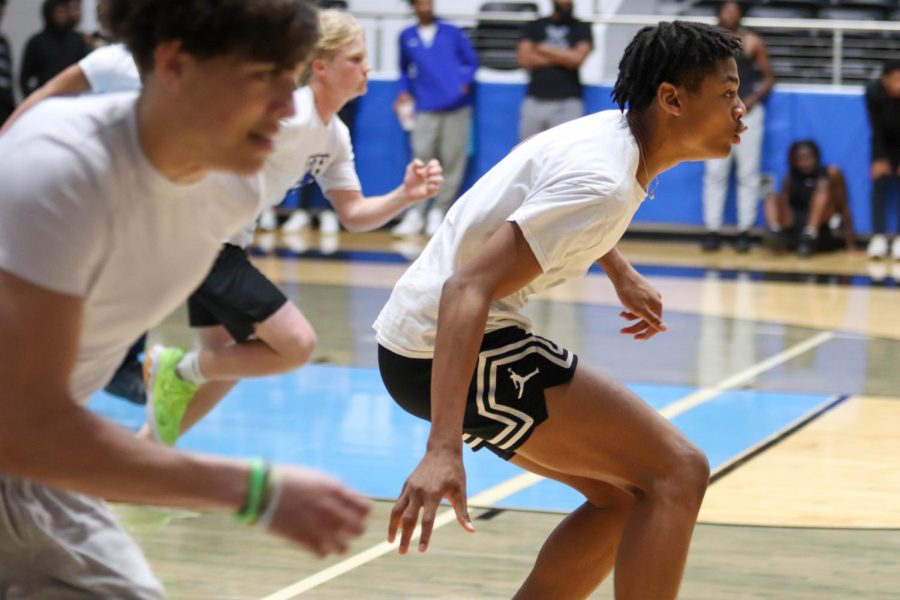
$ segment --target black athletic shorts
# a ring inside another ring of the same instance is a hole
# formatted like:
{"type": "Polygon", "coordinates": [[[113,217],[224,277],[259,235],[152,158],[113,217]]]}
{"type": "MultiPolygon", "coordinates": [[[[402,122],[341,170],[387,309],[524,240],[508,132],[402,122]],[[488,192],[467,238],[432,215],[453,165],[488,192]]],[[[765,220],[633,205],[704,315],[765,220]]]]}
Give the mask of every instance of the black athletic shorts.
{"type": "Polygon", "coordinates": [[[225,244],[211,270],[201,285],[188,299],[189,322],[192,327],[200,327],[222,325],[237,342],[244,342],[253,334],[255,324],[263,322],[287,302],[287,298],[271,281],[250,263],[246,250],[236,245],[225,244]]]}
{"type": "MultiPolygon", "coordinates": [[[[544,389],[569,382],[574,375],[578,356],[544,338],[530,334],[517,327],[509,327],[485,334],[475,372],[470,383],[463,427],[463,439],[474,451],[486,447],[507,461],[515,455],[515,450],[527,440],[537,426],[547,418],[544,389]]],[[[431,401],[430,394],[432,359],[408,359],[379,345],[379,366],[383,382],[392,397],[406,412],[426,420],[430,420],[431,401]]]]}

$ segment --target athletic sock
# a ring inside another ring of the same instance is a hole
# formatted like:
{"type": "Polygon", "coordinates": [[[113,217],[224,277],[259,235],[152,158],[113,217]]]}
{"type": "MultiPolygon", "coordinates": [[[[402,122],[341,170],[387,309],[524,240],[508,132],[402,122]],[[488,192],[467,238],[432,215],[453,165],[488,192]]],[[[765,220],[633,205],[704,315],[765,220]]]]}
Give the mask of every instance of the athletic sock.
{"type": "Polygon", "coordinates": [[[818,236],[818,231],[816,228],[807,226],[803,228],[803,234],[804,234],[813,239],[816,239],[818,236]]]}
{"type": "Polygon", "coordinates": [[[186,353],[179,362],[176,367],[176,374],[182,379],[197,384],[201,384],[207,381],[206,377],[200,372],[199,357],[199,352],[193,351],[186,353]]]}

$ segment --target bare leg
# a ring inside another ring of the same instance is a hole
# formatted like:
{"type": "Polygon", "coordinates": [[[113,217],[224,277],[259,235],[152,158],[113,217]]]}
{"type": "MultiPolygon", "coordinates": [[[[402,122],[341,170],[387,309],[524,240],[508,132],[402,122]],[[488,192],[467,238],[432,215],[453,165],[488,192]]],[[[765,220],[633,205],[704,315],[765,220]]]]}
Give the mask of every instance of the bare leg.
{"type": "Polygon", "coordinates": [[[779,227],[786,228],[793,226],[793,216],[791,211],[783,194],[775,193],[767,195],[764,201],[764,212],[767,224],[771,228],[779,227]]]}
{"type": "Polygon", "coordinates": [[[606,578],[613,568],[623,528],[633,502],[633,497],[608,484],[594,480],[570,476],[549,470],[517,455],[511,462],[534,473],[563,482],[584,493],[588,501],[567,516],[554,530],[544,544],[528,577],[515,595],[514,600],[542,599],[555,597],[569,599],[586,598],[606,578]]]}
{"type": "MultiPolygon", "coordinates": [[[[611,484],[634,495],[633,506],[626,520],[616,559],[615,597],[620,600],[664,600],[676,598],[686,561],[692,533],[709,478],[709,467],[704,455],[672,425],[630,391],[607,376],[579,367],[571,383],[546,390],[549,417],[517,452],[524,458],[553,471],[611,484]]],[[[547,544],[541,553],[561,552],[556,546],[547,544]]],[[[557,561],[562,559],[549,555],[546,560],[557,561]]],[[[552,592],[545,597],[564,597],[552,592]]]]}
{"type": "Polygon", "coordinates": [[[264,321],[256,325],[255,330],[258,339],[238,344],[231,344],[202,350],[199,357],[200,370],[208,380],[235,380],[246,377],[255,377],[288,372],[300,367],[308,361],[314,349],[316,342],[315,333],[311,325],[295,305],[289,301],[264,321]]]}

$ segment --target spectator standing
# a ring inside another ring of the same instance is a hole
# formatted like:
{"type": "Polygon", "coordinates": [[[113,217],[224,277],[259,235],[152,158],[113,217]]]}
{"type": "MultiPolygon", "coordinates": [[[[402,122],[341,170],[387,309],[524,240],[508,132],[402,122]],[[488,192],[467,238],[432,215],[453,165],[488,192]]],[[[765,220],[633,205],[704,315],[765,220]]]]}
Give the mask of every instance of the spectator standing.
{"type": "MultiPolygon", "coordinates": [[[[870,175],[872,179],[872,192],[871,201],[873,234],[866,253],[872,258],[886,257],[888,253],[888,240],[886,234],[886,209],[891,183],[900,183],[900,60],[894,59],[885,62],[882,77],[868,84],[865,94],[867,110],[872,131],[870,175]]],[[[900,224],[898,224],[898,234],[894,238],[890,248],[890,254],[896,260],[900,260],[900,224]]]]}
{"type": "MultiPolygon", "coordinates": [[[[13,90],[13,76],[11,48],[7,39],[0,32],[0,126],[8,118],[15,108],[15,100],[13,90]]],[[[0,24],[2,24],[6,5],[6,0],[0,0],[0,24]]]]}
{"type": "Polygon", "coordinates": [[[736,164],[737,194],[737,220],[738,236],[735,242],[735,250],[742,253],[750,250],[749,231],[757,218],[757,204],[761,194],[760,185],[760,162],[765,116],[765,107],[763,103],[774,85],[774,78],[765,43],[761,37],[741,27],[743,10],[738,2],[728,1],[718,6],[718,26],[740,37],[743,44],[743,51],[737,58],[740,86],[739,93],[747,109],[744,121],[748,128],[747,134],[742,137],[742,143],[734,147],[730,155],[723,159],[714,159],[706,162],[703,186],[703,204],[704,222],[707,232],[702,245],[704,251],[715,251],[721,247],[720,229],[723,221],[723,214],[732,164],[736,164]]]}
{"type": "Polygon", "coordinates": [[[427,212],[425,203],[410,208],[393,231],[397,235],[421,234],[423,227],[428,235],[432,235],[440,224],[447,210],[458,194],[466,168],[475,73],[478,65],[475,52],[465,33],[457,27],[434,16],[433,0],[410,0],[418,23],[403,30],[399,36],[400,89],[395,105],[398,114],[414,105],[415,114],[411,137],[414,156],[426,162],[437,158],[444,168],[444,185],[427,212]]]}
{"type": "Polygon", "coordinates": [[[530,81],[525,99],[521,107],[520,126],[520,140],[524,140],[533,135],[584,115],[583,87],[579,75],[579,68],[593,48],[593,37],[590,25],[573,17],[573,0],[554,0],[554,10],[551,15],[531,22],[525,26],[517,48],[517,59],[520,66],[530,71],[530,81]]]}
{"type": "Polygon", "coordinates": [[[43,30],[30,38],[26,45],[20,73],[20,86],[24,97],[28,95],[69,66],[84,58],[92,49],[81,34],[76,31],[72,18],[73,11],[69,0],[43,0],[42,13],[45,26],[43,30]]]}

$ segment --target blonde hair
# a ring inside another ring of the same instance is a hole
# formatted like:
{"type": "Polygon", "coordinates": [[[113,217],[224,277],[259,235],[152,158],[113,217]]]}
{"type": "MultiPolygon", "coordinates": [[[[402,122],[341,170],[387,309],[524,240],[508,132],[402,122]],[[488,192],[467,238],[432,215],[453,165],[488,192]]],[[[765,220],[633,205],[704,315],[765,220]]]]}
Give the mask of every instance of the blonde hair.
{"type": "Polygon", "coordinates": [[[327,9],[319,11],[319,22],[320,36],[317,44],[309,57],[306,67],[300,79],[302,84],[307,84],[312,74],[312,62],[317,59],[324,58],[330,58],[345,46],[364,34],[364,30],[362,26],[351,14],[344,10],[327,9]]]}

